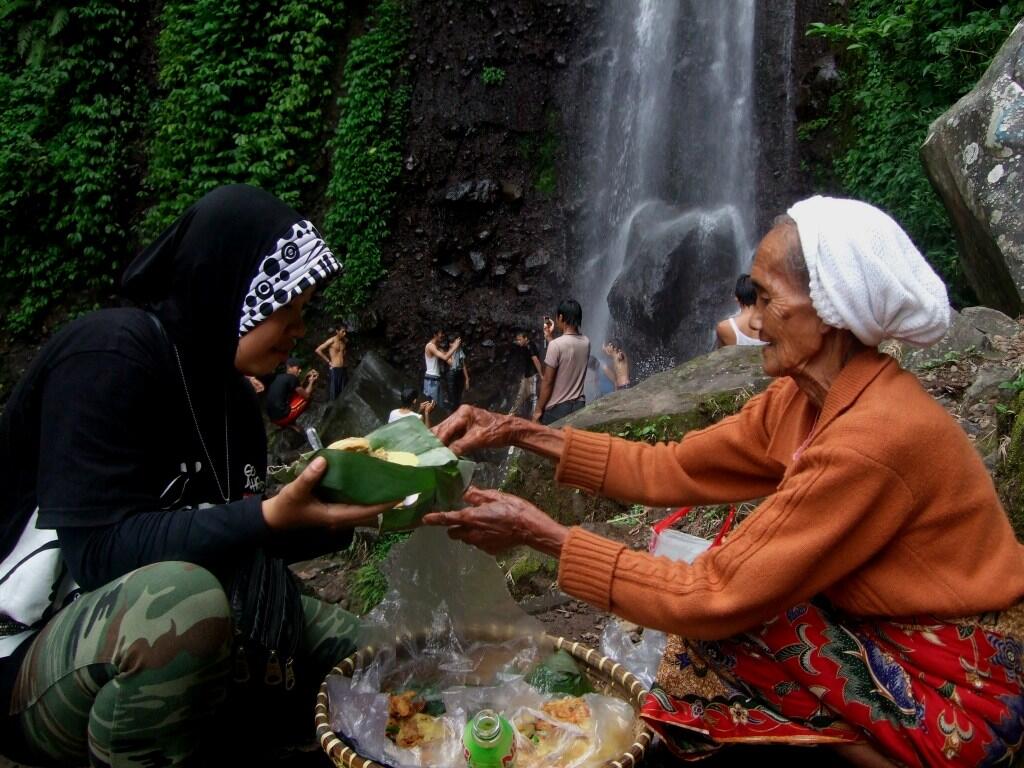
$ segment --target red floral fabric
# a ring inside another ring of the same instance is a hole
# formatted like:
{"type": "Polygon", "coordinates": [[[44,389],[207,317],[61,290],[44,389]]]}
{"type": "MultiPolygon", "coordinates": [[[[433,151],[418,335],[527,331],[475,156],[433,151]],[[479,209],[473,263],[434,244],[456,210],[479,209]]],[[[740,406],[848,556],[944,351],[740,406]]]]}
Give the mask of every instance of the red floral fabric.
{"type": "Polygon", "coordinates": [[[1024,741],[1024,682],[1021,609],[953,623],[927,618],[907,621],[859,620],[837,617],[829,606],[807,603],[794,607],[754,631],[723,641],[707,642],[672,639],[654,687],[641,714],[681,758],[698,758],[728,743],[759,743],[822,744],[865,740],[897,762],[910,766],[1009,766],[1024,741]]]}

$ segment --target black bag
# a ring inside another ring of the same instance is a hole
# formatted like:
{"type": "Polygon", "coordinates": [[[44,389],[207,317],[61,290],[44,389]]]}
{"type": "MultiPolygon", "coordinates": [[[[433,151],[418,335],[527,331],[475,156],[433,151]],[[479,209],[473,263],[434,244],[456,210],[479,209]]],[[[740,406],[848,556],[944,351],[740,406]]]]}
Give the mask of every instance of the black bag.
{"type": "Polygon", "coordinates": [[[296,682],[295,659],[303,628],[303,611],[298,587],[290,570],[282,559],[268,556],[259,549],[253,556],[239,565],[230,589],[230,601],[234,622],[235,655],[234,662],[234,680],[238,683],[255,683],[289,692],[293,690],[296,682]]]}

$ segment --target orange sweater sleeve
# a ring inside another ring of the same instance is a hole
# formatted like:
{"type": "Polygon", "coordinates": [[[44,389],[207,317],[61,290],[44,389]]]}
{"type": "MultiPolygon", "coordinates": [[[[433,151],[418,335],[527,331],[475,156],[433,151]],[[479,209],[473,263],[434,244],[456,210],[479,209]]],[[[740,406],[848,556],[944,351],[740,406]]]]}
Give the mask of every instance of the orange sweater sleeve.
{"type": "Polygon", "coordinates": [[[558,582],[565,592],[636,623],[697,639],[719,639],[746,630],[795,604],[825,591],[885,547],[915,508],[911,491],[893,470],[849,448],[809,448],[777,492],[756,509],[720,546],[701,555],[692,565],[631,550],[577,527],[572,528],[562,550],[558,582]]]}
{"type": "Polygon", "coordinates": [[[653,445],[613,437],[609,435],[565,428],[565,443],[556,473],[557,482],[627,502],[661,506],[741,501],[765,496],[775,491],[786,467],[769,456],[769,430],[765,424],[778,420],[782,408],[774,401],[782,387],[774,385],[769,390],[750,401],[739,413],[705,429],[689,433],[679,442],[653,445]]]}

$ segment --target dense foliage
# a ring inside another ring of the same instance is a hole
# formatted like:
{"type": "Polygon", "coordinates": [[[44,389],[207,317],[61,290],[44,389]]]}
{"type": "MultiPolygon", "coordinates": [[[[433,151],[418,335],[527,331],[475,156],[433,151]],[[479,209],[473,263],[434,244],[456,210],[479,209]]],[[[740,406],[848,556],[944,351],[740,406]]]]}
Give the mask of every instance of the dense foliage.
{"type": "Polygon", "coordinates": [[[332,176],[327,190],[328,210],[324,222],[325,238],[345,259],[345,274],[326,291],[326,308],[334,314],[345,314],[367,301],[373,284],[385,274],[381,261],[381,244],[388,234],[389,215],[395,194],[395,181],[401,170],[403,132],[409,97],[407,75],[402,66],[409,30],[409,18],[403,0],[380,0],[369,28],[351,44],[346,61],[340,106],[341,115],[336,134],[332,140],[332,176]]]}
{"type": "Polygon", "coordinates": [[[325,109],[329,102],[335,54],[344,24],[341,0],[282,0],[272,3],[254,3],[241,0],[173,0],[164,4],[158,48],[160,65],[159,81],[162,97],[154,109],[150,166],[147,184],[155,204],[147,213],[143,233],[150,238],[168,224],[190,203],[220,183],[245,182],[265,188],[297,208],[316,181],[316,171],[322,167],[320,150],[329,132],[325,109]]]}
{"type": "Polygon", "coordinates": [[[895,215],[955,291],[963,290],[951,225],[940,202],[926,178],[918,153],[930,123],[972,88],[1024,12],[1024,0],[993,2],[954,0],[850,0],[845,24],[812,24],[809,34],[827,37],[834,46],[845,49],[842,64],[844,83],[832,100],[830,117],[812,126],[837,132],[842,150],[833,163],[838,182],[849,195],[871,201],[895,215]]]}
{"type": "Polygon", "coordinates": [[[374,281],[381,277],[380,243],[386,235],[395,179],[401,168],[401,142],[408,98],[401,66],[409,29],[404,0],[382,0],[374,5],[369,30],[346,49],[343,0],[271,0],[257,4],[233,0],[168,0],[161,4],[133,0],[47,3],[42,0],[0,0],[0,193],[0,306],[7,308],[0,329],[17,332],[31,329],[48,308],[62,302],[80,308],[107,296],[126,261],[197,198],[220,183],[248,182],[265,188],[306,213],[328,193],[331,207],[325,218],[329,242],[349,257],[345,277],[333,294],[335,307],[351,309],[366,301],[374,281]]]}
{"type": "Polygon", "coordinates": [[[144,116],[147,88],[139,80],[140,35],[147,21],[144,3],[134,0],[99,0],[62,4],[12,1],[0,4],[0,166],[0,305],[6,309],[5,326],[13,331],[27,330],[49,304],[84,288],[103,289],[110,286],[117,266],[131,254],[133,238],[129,234],[140,172],[136,148],[144,116]]]}

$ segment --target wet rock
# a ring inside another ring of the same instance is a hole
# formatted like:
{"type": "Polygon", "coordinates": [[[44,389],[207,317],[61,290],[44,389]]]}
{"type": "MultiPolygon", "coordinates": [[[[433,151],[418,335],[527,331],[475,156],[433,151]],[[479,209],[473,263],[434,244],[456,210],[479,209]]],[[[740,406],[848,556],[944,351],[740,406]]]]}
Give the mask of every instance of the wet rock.
{"type": "Polygon", "coordinates": [[[518,202],[522,200],[523,196],[523,188],[521,185],[509,182],[503,182],[501,186],[501,192],[502,198],[508,202],[518,202]]]}
{"type": "Polygon", "coordinates": [[[500,188],[496,182],[490,179],[480,179],[461,182],[447,188],[444,193],[444,200],[450,204],[466,204],[483,206],[492,205],[497,201],[500,188]]]}
{"type": "Polygon", "coordinates": [[[802,78],[799,87],[798,95],[797,112],[801,119],[809,119],[825,113],[831,96],[836,92],[841,84],[842,78],[833,53],[829,52],[812,63],[802,78]]]}
{"type": "Polygon", "coordinates": [[[503,264],[499,264],[494,267],[492,274],[496,277],[502,277],[506,275],[509,269],[503,264]]]}
{"type": "Polygon", "coordinates": [[[725,210],[684,212],[663,203],[655,202],[646,206],[632,219],[625,264],[608,295],[608,303],[613,317],[627,327],[633,328],[649,340],[676,349],[691,348],[684,338],[677,338],[677,332],[692,333],[693,318],[686,315],[719,304],[721,286],[729,283],[734,255],[742,248],[733,219],[725,210]],[[679,300],[684,294],[690,296],[688,301],[679,300]]]}
{"type": "Polygon", "coordinates": [[[476,251],[472,251],[469,255],[473,270],[479,272],[485,269],[487,265],[486,260],[482,252],[476,251]]]}
{"type": "Polygon", "coordinates": [[[524,263],[524,266],[527,271],[532,271],[548,265],[551,259],[550,253],[544,249],[538,249],[535,253],[527,258],[524,263]]]}
{"type": "Polygon", "coordinates": [[[442,265],[441,270],[453,278],[457,278],[461,276],[462,272],[462,267],[456,262],[451,262],[446,264],[442,265]]]}
{"type": "Polygon", "coordinates": [[[491,339],[485,339],[481,344],[482,347],[487,348],[495,348],[495,342],[491,339]]]}
{"type": "Polygon", "coordinates": [[[516,286],[517,293],[520,295],[525,295],[529,293],[531,289],[529,285],[521,283],[516,286]]]}
{"type": "Polygon", "coordinates": [[[933,123],[920,151],[930,180],[952,216],[966,277],[984,304],[1016,317],[1024,311],[1024,178],[1024,49],[1024,23],[1019,23],[974,89],[933,123]]]}

